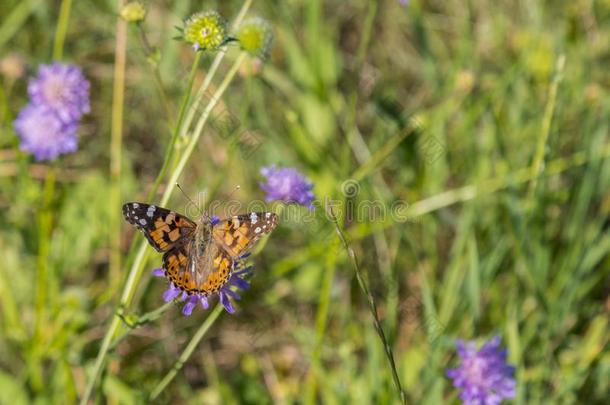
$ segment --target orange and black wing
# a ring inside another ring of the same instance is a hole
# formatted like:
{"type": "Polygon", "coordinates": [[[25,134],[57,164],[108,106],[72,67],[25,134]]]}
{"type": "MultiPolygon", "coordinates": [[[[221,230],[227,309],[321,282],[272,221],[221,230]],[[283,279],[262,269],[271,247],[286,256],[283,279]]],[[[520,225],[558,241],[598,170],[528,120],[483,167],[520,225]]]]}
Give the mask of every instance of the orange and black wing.
{"type": "Polygon", "coordinates": [[[254,212],[252,213],[238,215],[221,221],[213,226],[212,232],[215,243],[229,254],[230,258],[236,258],[250,250],[257,240],[269,233],[277,226],[277,218],[276,214],[269,212],[254,212]]]}
{"type": "Polygon", "coordinates": [[[206,296],[219,290],[228,280],[231,274],[233,267],[233,261],[226,251],[219,249],[212,249],[206,253],[210,254],[210,260],[205,262],[206,269],[192,269],[199,264],[192,262],[194,256],[190,252],[191,248],[191,244],[185,244],[174,247],[163,255],[163,266],[166,276],[175,286],[188,293],[202,294],[206,296]]]}
{"type": "Polygon", "coordinates": [[[159,252],[167,252],[175,246],[183,244],[188,238],[192,236],[196,228],[196,223],[184,216],[170,210],[152,205],[142,203],[132,202],[123,205],[123,215],[127,221],[143,232],[149,243],[159,252]]]}

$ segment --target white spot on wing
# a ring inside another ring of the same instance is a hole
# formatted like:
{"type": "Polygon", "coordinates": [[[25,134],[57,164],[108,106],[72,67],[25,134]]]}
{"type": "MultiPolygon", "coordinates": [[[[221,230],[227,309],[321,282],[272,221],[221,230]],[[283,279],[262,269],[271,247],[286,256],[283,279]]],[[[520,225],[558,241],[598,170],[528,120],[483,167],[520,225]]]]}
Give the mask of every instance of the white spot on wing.
{"type": "Polygon", "coordinates": [[[255,229],[255,233],[257,234],[261,232],[261,228],[260,227],[256,227],[255,229]]]}
{"type": "Polygon", "coordinates": [[[143,226],[147,224],[147,221],[144,219],[140,219],[139,222],[142,226],[143,224],[143,226]]]}
{"type": "Polygon", "coordinates": [[[251,212],[250,218],[253,225],[257,223],[258,222],[258,218],[257,214],[253,212],[252,214],[251,212]]]}
{"type": "Polygon", "coordinates": [[[156,209],[157,208],[153,205],[150,205],[148,209],[146,215],[151,218],[153,217],[153,214],[156,209]]]}
{"type": "Polygon", "coordinates": [[[140,207],[139,206],[139,204],[137,203],[133,203],[133,207],[136,208],[140,207]]]}
{"type": "Polygon", "coordinates": [[[271,213],[269,212],[267,212],[265,216],[268,220],[271,216],[271,213]]]}

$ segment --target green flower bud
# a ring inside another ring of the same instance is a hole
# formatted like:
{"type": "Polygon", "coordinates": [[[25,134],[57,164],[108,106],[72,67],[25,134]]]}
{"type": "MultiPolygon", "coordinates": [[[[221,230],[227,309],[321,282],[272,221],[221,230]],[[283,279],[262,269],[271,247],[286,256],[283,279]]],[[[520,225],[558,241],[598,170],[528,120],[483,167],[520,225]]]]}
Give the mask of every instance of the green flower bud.
{"type": "Polygon", "coordinates": [[[273,32],[269,23],[265,20],[259,17],[254,17],[248,19],[241,24],[238,30],[236,37],[240,44],[243,50],[260,58],[263,59],[267,57],[273,40],[273,32]]]}
{"type": "Polygon", "coordinates": [[[120,16],[127,22],[138,23],[144,20],[146,14],[146,10],[141,2],[136,1],[134,2],[130,2],[123,6],[120,12],[120,16]]]}
{"type": "Polygon", "coordinates": [[[192,44],[195,50],[214,50],[220,47],[227,41],[226,26],[226,22],[222,16],[215,11],[208,11],[194,14],[186,21],[183,33],[183,37],[185,41],[192,44]]]}

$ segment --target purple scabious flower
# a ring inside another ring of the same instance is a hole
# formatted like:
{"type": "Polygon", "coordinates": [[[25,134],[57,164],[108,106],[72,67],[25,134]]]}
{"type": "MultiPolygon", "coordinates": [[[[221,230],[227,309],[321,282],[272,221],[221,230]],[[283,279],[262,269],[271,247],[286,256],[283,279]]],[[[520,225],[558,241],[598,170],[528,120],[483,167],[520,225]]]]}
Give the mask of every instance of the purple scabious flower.
{"type": "Polygon", "coordinates": [[[77,122],[64,122],[52,111],[44,106],[35,105],[29,104],[20,112],[14,123],[15,130],[20,139],[20,150],[32,153],[38,161],[45,160],[53,160],[62,154],[73,152],[77,149],[78,143],[76,132],[77,128],[77,122]]]}
{"type": "Polygon", "coordinates": [[[464,342],[458,339],[456,346],[458,354],[461,359],[461,363],[458,368],[446,370],[447,376],[453,380],[453,385],[460,390],[460,397],[464,405],[498,405],[505,399],[514,398],[516,383],[514,377],[515,368],[507,363],[507,349],[500,349],[500,337],[496,336],[477,350],[474,342],[464,342]]]}
{"type": "Polygon", "coordinates": [[[311,208],[314,195],[312,191],[313,185],[309,180],[295,169],[290,167],[278,168],[274,165],[261,168],[261,174],[266,177],[267,182],[260,184],[262,190],[267,193],[266,199],[268,202],[277,200],[289,203],[296,203],[311,208]]]}
{"type": "Polygon", "coordinates": [[[38,71],[38,75],[28,83],[28,94],[32,104],[45,106],[57,114],[60,119],[65,122],[71,122],[79,120],[83,114],[90,112],[89,91],[90,85],[84,76],[80,67],[70,64],[54,63],[50,65],[41,65],[38,71]]]}
{"type": "MultiPolygon", "coordinates": [[[[231,287],[235,287],[246,291],[251,285],[243,278],[252,271],[252,265],[233,272],[226,283],[219,289],[217,293],[220,302],[228,312],[232,314],[235,310],[230,299],[238,300],[242,297],[231,287]]],[[[203,309],[209,309],[209,295],[199,294],[192,294],[190,295],[183,291],[171,282],[168,289],[164,291],[162,296],[165,302],[169,302],[177,299],[185,303],[182,309],[183,315],[190,316],[199,303],[203,309]]],[[[165,277],[165,272],[161,269],[154,269],[153,275],[159,277],[165,277]]],[[[239,268],[239,263],[234,267],[239,268]]],[[[242,258],[248,257],[245,254],[242,258]]]]}

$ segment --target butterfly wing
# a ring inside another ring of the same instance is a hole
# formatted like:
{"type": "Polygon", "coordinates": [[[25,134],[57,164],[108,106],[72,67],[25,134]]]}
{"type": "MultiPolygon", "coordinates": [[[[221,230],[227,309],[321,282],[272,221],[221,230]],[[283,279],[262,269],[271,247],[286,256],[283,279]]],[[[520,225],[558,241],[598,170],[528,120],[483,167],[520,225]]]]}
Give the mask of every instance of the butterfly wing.
{"type": "Polygon", "coordinates": [[[176,246],[184,243],[193,233],[198,225],[186,217],[170,210],[152,205],[142,203],[132,202],[123,205],[123,215],[127,221],[143,232],[149,243],[159,252],[166,252],[176,246]]]}
{"type": "Polygon", "coordinates": [[[212,231],[213,238],[216,244],[229,254],[230,258],[234,259],[246,253],[252,248],[256,241],[273,230],[277,224],[277,218],[276,214],[269,212],[254,212],[235,216],[221,221],[213,226],[212,231]]]}
{"type": "Polygon", "coordinates": [[[233,267],[233,259],[223,250],[213,245],[209,246],[201,257],[191,254],[192,249],[194,249],[193,245],[189,243],[176,246],[164,254],[163,259],[163,267],[168,278],[175,286],[189,293],[194,293],[208,295],[217,291],[227,282],[231,274],[233,267]]]}

